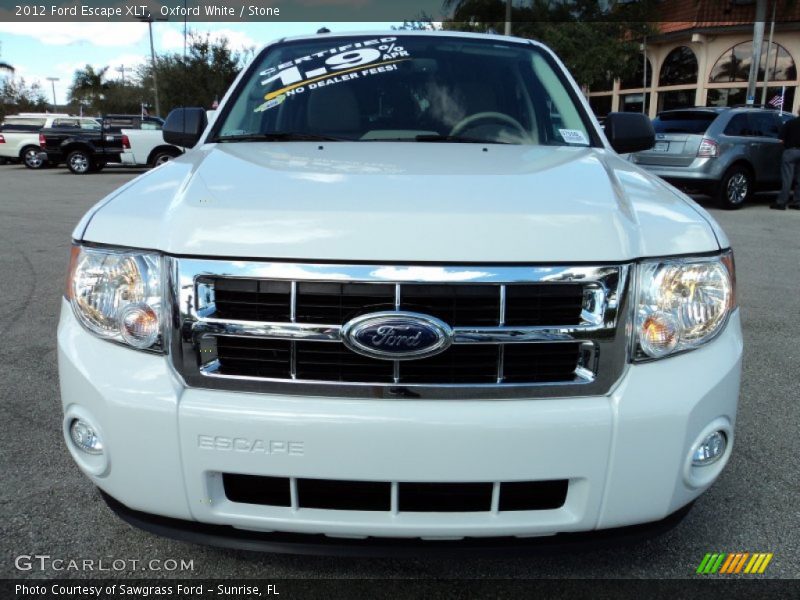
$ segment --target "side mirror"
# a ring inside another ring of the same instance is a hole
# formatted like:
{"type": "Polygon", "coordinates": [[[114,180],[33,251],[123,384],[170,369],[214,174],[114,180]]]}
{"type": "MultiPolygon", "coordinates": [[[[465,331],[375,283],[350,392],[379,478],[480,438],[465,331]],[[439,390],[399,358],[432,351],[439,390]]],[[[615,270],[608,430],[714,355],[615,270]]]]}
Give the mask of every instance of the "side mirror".
{"type": "Polygon", "coordinates": [[[165,142],[179,147],[190,148],[196,145],[207,125],[207,120],[205,108],[176,108],[170,112],[164,124],[162,131],[165,142]]]}
{"type": "Polygon", "coordinates": [[[606,136],[614,150],[620,154],[630,153],[647,150],[653,147],[655,142],[655,133],[651,120],[645,115],[640,113],[612,112],[607,115],[604,127],[606,136]]]}

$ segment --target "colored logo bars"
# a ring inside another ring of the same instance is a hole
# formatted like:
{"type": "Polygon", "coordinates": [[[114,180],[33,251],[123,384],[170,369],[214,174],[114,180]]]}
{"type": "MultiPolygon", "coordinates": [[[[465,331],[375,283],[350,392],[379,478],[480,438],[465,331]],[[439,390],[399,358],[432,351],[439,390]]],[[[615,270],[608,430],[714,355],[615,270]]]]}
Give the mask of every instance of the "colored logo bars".
{"type": "Polygon", "coordinates": [[[773,557],[773,553],[748,553],[707,553],[704,557],[697,569],[696,574],[738,574],[742,573],[749,574],[763,574],[767,567],[773,557]]]}

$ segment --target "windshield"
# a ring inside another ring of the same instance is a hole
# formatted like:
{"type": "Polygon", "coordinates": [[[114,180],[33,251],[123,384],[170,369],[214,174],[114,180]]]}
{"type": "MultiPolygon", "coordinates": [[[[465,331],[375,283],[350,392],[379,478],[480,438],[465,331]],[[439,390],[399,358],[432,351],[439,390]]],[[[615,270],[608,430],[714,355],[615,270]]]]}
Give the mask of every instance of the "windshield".
{"type": "Polygon", "coordinates": [[[353,141],[469,141],[492,143],[589,146],[591,139],[582,109],[578,107],[553,63],[533,45],[475,39],[413,35],[378,37],[340,37],[288,43],[270,47],[259,59],[218,126],[213,141],[331,139],[353,141]]]}
{"type": "Polygon", "coordinates": [[[701,134],[705,133],[708,128],[716,118],[717,114],[705,111],[682,111],[678,112],[662,113],[653,120],[654,129],[656,133],[672,133],[701,134]]]}

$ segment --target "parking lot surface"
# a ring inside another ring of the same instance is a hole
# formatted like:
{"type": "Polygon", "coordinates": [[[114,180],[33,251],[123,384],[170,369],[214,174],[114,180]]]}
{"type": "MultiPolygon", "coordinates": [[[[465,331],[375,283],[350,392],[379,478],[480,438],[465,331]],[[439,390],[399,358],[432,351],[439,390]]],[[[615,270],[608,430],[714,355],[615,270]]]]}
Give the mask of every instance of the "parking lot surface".
{"type": "Polygon", "coordinates": [[[161,560],[193,561],[191,571],[147,571],[127,569],[93,574],[98,577],[120,576],[230,578],[394,577],[415,578],[692,577],[705,552],[771,552],[775,555],[764,577],[797,577],[800,572],[800,440],[797,432],[800,421],[800,344],[800,211],[769,211],[767,195],[736,212],[723,212],[702,201],[719,220],[734,243],[746,348],[736,445],[732,459],[720,480],[698,502],[678,528],[637,545],[576,553],[513,558],[439,559],[367,559],[273,555],[215,549],[164,539],[132,528],[114,516],[72,461],[62,441],[55,337],[72,229],[85,211],[102,197],[140,172],[110,167],[101,174],[76,176],[61,168],[34,172],[19,166],[0,166],[0,338],[4,341],[0,393],[4,418],[0,448],[0,546],[0,577],[92,577],[89,571],[16,570],[13,559],[22,554],[46,554],[55,558],[140,561],[161,560]]]}

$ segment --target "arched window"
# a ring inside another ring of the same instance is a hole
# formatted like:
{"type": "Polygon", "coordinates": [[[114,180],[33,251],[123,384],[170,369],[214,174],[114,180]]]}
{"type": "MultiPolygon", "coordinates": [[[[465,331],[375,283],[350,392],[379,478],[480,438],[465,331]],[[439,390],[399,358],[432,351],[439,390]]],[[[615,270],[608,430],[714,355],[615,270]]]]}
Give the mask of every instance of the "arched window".
{"type": "MultiPolygon", "coordinates": [[[[751,41],[737,44],[725,52],[716,62],[710,72],[709,83],[744,82],[748,81],[753,52],[753,43],[751,41]]],[[[762,47],[761,64],[759,69],[758,80],[763,81],[765,73],[765,66],[769,63],[769,81],[788,81],[797,79],[797,70],[791,55],[782,45],[773,42],[771,49],[765,41],[762,47]]]]}
{"type": "MultiPolygon", "coordinates": [[[[636,62],[637,66],[636,70],[633,75],[622,80],[620,84],[620,89],[634,89],[643,87],[644,75],[644,65],[640,56],[636,62]]],[[[646,87],[650,87],[652,80],[652,65],[651,60],[647,59],[646,87]]]]}
{"type": "Polygon", "coordinates": [[[695,55],[691,49],[685,46],[681,46],[672,50],[666,58],[661,68],[659,79],[659,86],[668,86],[690,84],[697,84],[698,64],[695,55]]]}

